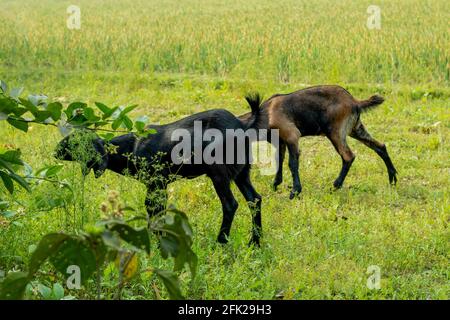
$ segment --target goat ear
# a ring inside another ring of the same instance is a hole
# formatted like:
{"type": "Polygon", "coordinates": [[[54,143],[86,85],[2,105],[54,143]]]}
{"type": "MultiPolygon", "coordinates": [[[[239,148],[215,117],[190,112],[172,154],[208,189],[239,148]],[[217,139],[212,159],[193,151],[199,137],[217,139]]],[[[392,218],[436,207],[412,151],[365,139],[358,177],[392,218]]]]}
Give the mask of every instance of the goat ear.
{"type": "Polygon", "coordinates": [[[98,155],[93,161],[92,166],[91,166],[94,172],[95,177],[98,178],[102,175],[107,168],[108,166],[109,157],[107,152],[105,148],[105,144],[103,140],[99,138],[98,138],[94,140],[94,147],[98,155]]]}

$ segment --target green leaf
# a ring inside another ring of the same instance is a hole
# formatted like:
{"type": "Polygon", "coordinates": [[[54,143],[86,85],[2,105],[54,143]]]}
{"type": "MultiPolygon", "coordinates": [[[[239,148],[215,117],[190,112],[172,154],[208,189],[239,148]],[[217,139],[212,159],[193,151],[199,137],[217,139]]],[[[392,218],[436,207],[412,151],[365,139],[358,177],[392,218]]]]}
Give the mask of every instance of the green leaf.
{"type": "Polygon", "coordinates": [[[51,166],[46,170],[45,177],[49,178],[55,176],[63,167],[63,165],[61,164],[57,164],[52,166],[51,166]]]}
{"type": "Polygon", "coordinates": [[[99,108],[102,113],[107,114],[112,110],[104,104],[100,102],[95,102],[95,105],[99,108]]]}
{"type": "Polygon", "coordinates": [[[58,283],[54,283],[56,284],[53,284],[52,294],[52,298],[57,300],[61,300],[64,296],[64,288],[58,283]]]}
{"type": "Polygon", "coordinates": [[[117,106],[115,107],[113,107],[107,114],[103,114],[105,115],[101,118],[104,120],[114,115],[119,109],[119,107],[117,106]]]}
{"type": "Polygon", "coordinates": [[[176,236],[171,234],[166,234],[160,237],[160,246],[161,256],[165,259],[166,259],[170,256],[174,256],[174,257],[178,254],[179,250],[178,240],[176,236]]]}
{"type": "Polygon", "coordinates": [[[122,122],[123,120],[123,123],[128,130],[131,131],[133,127],[133,123],[130,119],[129,117],[125,116],[124,115],[122,122]]]}
{"type": "Polygon", "coordinates": [[[22,87],[18,87],[20,88],[15,88],[11,89],[11,90],[9,94],[9,95],[15,99],[16,99],[20,96],[23,91],[24,88],[22,87]]]}
{"type": "Polygon", "coordinates": [[[7,93],[8,87],[6,83],[4,81],[0,80],[0,89],[1,89],[3,93],[7,93]]]}
{"type": "Polygon", "coordinates": [[[37,113],[39,111],[37,107],[32,102],[28,100],[23,98],[19,98],[20,103],[25,107],[27,111],[29,111],[33,114],[37,113]]]}
{"type": "Polygon", "coordinates": [[[119,237],[126,242],[138,249],[146,251],[148,253],[150,253],[150,242],[148,230],[145,228],[136,229],[124,223],[116,222],[108,225],[109,230],[113,231],[118,233],[119,237]]]}
{"type": "Polygon", "coordinates": [[[32,244],[28,246],[28,253],[31,254],[36,250],[37,246],[34,244],[32,244]]]}
{"type": "Polygon", "coordinates": [[[65,137],[65,136],[69,135],[72,130],[72,125],[69,123],[63,121],[59,121],[57,125],[58,127],[58,129],[61,134],[61,135],[65,137]]]}
{"type": "Polygon", "coordinates": [[[117,251],[121,250],[120,243],[120,239],[117,234],[114,233],[108,230],[105,230],[102,234],[101,236],[104,244],[110,248],[117,251]]]}
{"type": "Polygon", "coordinates": [[[145,123],[141,122],[135,122],[135,126],[137,131],[139,132],[143,132],[145,127],[145,123]]]}
{"type": "Polygon", "coordinates": [[[120,117],[115,120],[114,121],[111,126],[113,130],[117,130],[121,125],[123,120],[122,117],[120,117]]]}
{"type": "Polygon", "coordinates": [[[157,132],[157,130],[153,128],[150,128],[148,129],[144,132],[148,132],[150,134],[156,134],[157,132]]]}
{"type": "Polygon", "coordinates": [[[186,252],[186,258],[192,277],[195,277],[198,263],[198,258],[196,254],[191,250],[190,250],[186,252]]]}
{"type": "Polygon", "coordinates": [[[101,119],[100,117],[96,116],[94,110],[92,108],[86,107],[83,112],[84,115],[87,119],[88,120],[92,122],[95,122],[101,119]]]}
{"type": "Polygon", "coordinates": [[[25,119],[21,118],[20,119],[22,120],[17,120],[10,118],[7,119],[7,120],[9,124],[17,128],[18,129],[23,131],[26,132],[28,131],[28,123],[25,119]]]}
{"type": "Polygon", "coordinates": [[[125,115],[135,109],[138,105],[131,105],[133,106],[129,106],[124,109],[121,113],[121,116],[125,115]]]}
{"type": "Polygon", "coordinates": [[[119,107],[110,108],[108,107],[104,104],[99,102],[95,102],[95,105],[100,109],[103,114],[102,119],[104,120],[110,117],[118,108],[119,107]]]}
{"type": "Polygon", "coordinates": [[[14,272],[8,274],[4,280],[0,284],[0,300],[17,300],[22,299],[27,285],[29,282],[29,278],[27,273],[21,272],[14,272]]]}
{"type": "Polygon", "coordinates": [[[29,95],[28,97],[28,101],[32,103],[36,107],[42,103],[47,99],[47,96],[43,95],[29,95]]]}
{"type": "Polygon", "coordinates": [[[179,280],[175,273],[165,270],[155,269],[154,271],[158,277],[162,281],[168,292],[171,299],[178,300],[180,300],[185,299],[184,298],[181,292],[179,280]]]}
{"type": "Polygon", "coordinates": [[[2,180],[4,185],[10,194],[13,194],[14,190],[14,187],[13,182],[9,175],[5,172],[4,171],[0,171],[0,176],[2,180]]]}
{"type": "Polygon", "coordinates": [[[7,161],[6,161],[1,158],[0,159],[0,168],[2,167],[6,169],[11,173],[14,173],[15,171],[11,164],[7,161]]]}
{"type": "Polygon", "coordinates": [[[105,121],[98,121],[94,123],[95,128],[101,127],[109,124],[111,122],[105,121]]]}
{"type": "Polygon", "coordinates": [[[108,142],[115,136],[114,133],[110,132],[104,134],[100,134],[101,137],[107,142],[108,142]]]}
{"type": "Polygon", "coordinates": [[[155,229],[162,232],[162,235],[159,237],[161,254],[164,259],[167,259],[171,255],[174,259],[175,264],[173,270],[178,271],[182,270],[185,264],[187,263],[193,276],[195,277],[197,264],[197,257],[191,248],[192,242],[192,230],[189,224],[186,214],[178,210],[172,209],[167,210],[173,213],[173,215],[166,215],[163,220],[164,224],[155,229]]]}
{"type": "Polygon", "coordinates": [[[19,165],[23,166],[23,161],[20,159],[21,153],[19,149],[14,149],[16,150],[9,150],[3,153],[0,153],[0,159],[1,159],[8,162],[12,164],[19,165]]]}
{"type": "Polygon", "coordinates": [[[96,258],[95,254],[90,247],[88,243],[81,238],[72,236],[63,241],[56,252],[50,257],[50,260],[53,265],[62,275],[67,276],[67,268],[72,265],[75,265],[79,267],[81,271],[81,281],[84,282],[96,271],[96,258]]]}
{"type": "Polygon", "coordinates": [[[42,123],[46,120],[52,117],[52,113],[50,111],[44,110],[40,110],[34,114],[35,120],[42,123]]]}
{"type": "Polygon", "coordinates": [[[46,166],[36,171],[36,176],[42,176],[40,177],[50,178],[56,175],[63,167],[63,165],[61,164],[55,164],[57,165],[52,165],[46,166]]]}
{"type": "Polygon", "coordinates": [[[0,112],[7,114],[7,115],[14,112],[18,107],[18,106],[17,102],[12,99],[6,97],[0,99],[0,112]]]}
{"type": "Polygon", "coordinates": [[[135,119],[135,122],[141,122],[145,124],[146,124],[150,121],[149,120],[148,116],[144,115],[140,116],[135,119]]]}
{"type": "Polygon", "coordinates": [[[23,107],[16,106],[14,110],[13,109],[13,113],[16,117],[20,117],[28,111],[26,108],[21,108],[23,107]]]}
{"type": "Polygon", "coordinates": [[[58,121],[61,117],[61,112],[63,108],[62,104],[59,102],[53,102],[49,104],[48,103],[46,110],[50,112],[51,113],[51,117],[54,121],[58,121]]]}
{"type": "Polygon", "coordinates": [[[124,107],[122,106],[116,106],[118,107],[114,107],[114,111],[111,116],[113,120],[114,120],[121,117],[121,114],[124,109],[124,107]]]}
{"type": "Polygon", "coordinates": [[[24,178],[14,173],[10,173],[10,175],[8,175],[22,187],[29,192],[31,192],[31,189],[29,185],[24,178]]]}
{"type": "Polygon", "coordinates": [[[135,119],[135,126],[138,132],[140,132],[140,133],[144,131],[145,127],[149,121],[149,118],[146,116],[139,116],[139,117],[135,119]]]}
{"type": "Polygon", "coordinates": [[[76,114],[76,115],[72,117],[69,121],[70,124],[78,125],[82,125],[87,122],[87,118],[82,114],[76,114]]]}
{"type": "Polygon", "coordinates": [[[74,113],[74,111],[78,109],[82,109],[83,110],[87,105],[86,103],[80,102],[74,102],[70,104],[64,112],[67,116],[68,119],[70,119],[75,116],[74,113]]]}
{"type": "Polygon", "coordinates": [[[40,284],[39,283],[37,288],[39,292],[45,300],[50,300],[52,296],[52,290],[48,287],[44,285],[40,284]]]}
{"type": "Polygon", "coordinates": [[[61,233],[52,233],[46,235],[41,239],[32,255],[30,259],[29,266],[29,271],[30,275],[33,275],[47,259],[58,251],[63,243],[71,236],[61,233]]]}

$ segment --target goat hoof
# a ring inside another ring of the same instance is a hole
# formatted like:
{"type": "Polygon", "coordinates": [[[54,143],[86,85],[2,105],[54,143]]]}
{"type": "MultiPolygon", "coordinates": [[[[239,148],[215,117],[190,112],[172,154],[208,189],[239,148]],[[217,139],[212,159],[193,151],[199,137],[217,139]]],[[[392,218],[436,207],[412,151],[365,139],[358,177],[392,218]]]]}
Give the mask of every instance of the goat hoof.
{"type": "Polygon", "coordinates": [[[389,176],[389,181],[391,185],[396,185],[397,183],[397,179],[396,172],[392,173],[390,173],[389,176]]]}
{"type": "Polygon", "coordinates": [[[260,248],[260,242],[259,238],[253,238],[249,241],[248,246],[251,247],[260,248]]]}
{"type": "Polygon", "coordinates": [[[343,183],[340,181],[335,181],[333,184],[333,185],[335,189],[338,189],[342,188],[343,183]]]}
{"type": "Polygon", "coordinates": [[[219,235],[217,239],[217,243],[218,242],[221,244],[227,244],[228,242],[228,240],[226,236],[224,235],[219,235]]]}
{"type": "Polygon", "coordinates": [[[276,191],[278,186],[282,183],[282,180],[280,179],[275,179],[272,185],[274,191],[276,191]]]}
{"type": "Polygon", "coordinates": [[[289,199],[291,200],[300,195],[301,191],[301,189],[299,190],[295,190],[291,191],[289,199]]]}

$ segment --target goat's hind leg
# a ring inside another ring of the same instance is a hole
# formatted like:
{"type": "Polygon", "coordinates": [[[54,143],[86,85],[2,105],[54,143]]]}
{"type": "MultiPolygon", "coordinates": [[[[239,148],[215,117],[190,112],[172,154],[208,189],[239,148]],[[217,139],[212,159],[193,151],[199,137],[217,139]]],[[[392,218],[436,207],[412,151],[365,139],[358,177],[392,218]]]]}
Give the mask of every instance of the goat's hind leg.
{"type": "Polygon", "coordinates": [[[238,203],[234,197],[230,187],[230,180],[221,175],[216,175],[211,177],[214,187],[222,205],[223,217],[222,223],[217,240],[218,242],[223,244],[227,243],[235,213],[238,207],[238,203]]]}
{"type": "Polygon", "coordinates": [[[249,244],[250,245],[260,246],[260,238],[262,233],[261,210],[261,206],[262,198],[257,192],[254,188],[251,182],[250,177],[250,168],[248,167],[241,171],[238,175],[235,180],[235,182],[247,202],[252,213],[252,237],[249,244]]]}
{"type": "MultiPolygon", "coordinates": [[[[282,143],[287,146],[289,154],[289,169],[290,169],[293,181],[293,186],[290,195],[290,199],[292,199],[297,195],[301,193],[302,189],[299,174],[299,156],[300,154],[298,145],[301,134],[297,127],[293,123],[289,122],[284,125],[283,130],[280,130],[279,134],[279,138],[280,148],[282,143]]],[[[282,168],[282,164],[277,168],[279,173],[282,168]]],[[[283,163],[280,161],[281,164],[283,163]]]]}
{"type": "Polygon", "coordinates": [[[351,133],[350,136],[355,139],[361,142],[376,152],[383,160],[387,168],[389,179],[390,184],[396,184],[397,180],[397,171],[394,166],[387,151],[385,144],[382,143],[373,138],[367,131],[364,126],[360,121],[355,127],[351,133]]]}
{"type": "Polygon", "coordinates": [[[355,158],[355,156],[347,144],[346,140],[346,136],[333,135],[329,137],[330,140],[338,153],[341,157],[342,161],[342,167],[340,173],[338,177],[334,182],[333,186],[337,189],[341,188],[351,166],[355,158]]]}

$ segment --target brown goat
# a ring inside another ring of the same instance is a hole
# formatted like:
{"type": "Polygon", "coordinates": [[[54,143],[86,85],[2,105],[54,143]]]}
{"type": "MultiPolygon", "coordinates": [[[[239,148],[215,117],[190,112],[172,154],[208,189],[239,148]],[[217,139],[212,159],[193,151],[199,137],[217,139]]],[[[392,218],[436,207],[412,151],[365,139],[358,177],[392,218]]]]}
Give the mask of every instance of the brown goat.
{"type": "MultiPolygon", "coordinates": [[[[363,143],[377,153],[383,160],[387,168],[390,183],[394,185],[397,181],[396,176],[397,172],[389,156],[385,145],[371,137],[360,120],[360,114],[382,103],[384,100],[381,96],[375,95],[366,100],[358,101],[346,90],[340,86],[327,85],[306,88],[289,94],[275,94],[262,104],[263,113],[267,129],[279,129],[279,144],[277,152],[277,172],[273,184],[274,190],[282,181],[282,166],[287,146],[289,153],[289,166],[293,179],[293,186],[290,196],[290,200],[302,191],[298,170],[299,149],[298,144],[299,138],[303,136],[311,136],[324,135],[329,139],[342,159],[342,168],[338,177],[334,182],[334,188],[340,188],[354,160],[355,156],[347,144],[346,139],[347,135],[363,143]]],[[[238,117],[244,121],[252,117],[250,113],[238,117]]],[[[269,135],[266,140],[271,140],[269,135]]]]}

